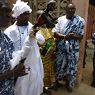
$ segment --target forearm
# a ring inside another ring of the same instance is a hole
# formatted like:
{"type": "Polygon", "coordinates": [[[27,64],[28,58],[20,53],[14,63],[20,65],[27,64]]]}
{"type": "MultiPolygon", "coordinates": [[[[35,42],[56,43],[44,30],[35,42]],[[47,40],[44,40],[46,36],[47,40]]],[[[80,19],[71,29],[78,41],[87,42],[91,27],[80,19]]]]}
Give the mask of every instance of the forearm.
{"type": "Polygon", "coordinates": [[[25,59],[24,59],[20,61],[20,64],[19,64],[13,69],[6,72],[2,74],[0,74],[0,81],[7,79],[15,78],[26,75],[28,73],[25,72],[25,68],[23,64],[23,63],[25,59]]]}
{"type": "Polygon", "coordinates": [[[54,32],[54,37],[57,39],[64,39],[65,37],[65,35],[58,33],[54,32]]]}
{"type": "Polygon", "coordinates": [[[72,39],[76,40],[80,40],[79,41],[83,38],[82,34],[81,36],[74,35],[72,39]]]}
{"type": "Polygon", "coordinates": [[[7,79],[11,79],[14,75],[14,74],[13,70],[11,70],[4,73],[5,74],[0,74],[0,81],[7,79]]]}
{"type": "Polygon", "coordinates": [[[68,33],[65,38],[67,40],[79,40],[80,41],[83,37],[83,35],[78,35],[75,33],[68,33]]]}

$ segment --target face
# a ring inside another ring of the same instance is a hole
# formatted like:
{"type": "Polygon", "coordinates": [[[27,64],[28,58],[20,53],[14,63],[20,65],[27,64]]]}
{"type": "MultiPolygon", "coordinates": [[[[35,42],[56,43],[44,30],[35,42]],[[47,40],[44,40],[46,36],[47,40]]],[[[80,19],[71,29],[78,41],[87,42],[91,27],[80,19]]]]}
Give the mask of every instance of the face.
{"type": "Polygon", "coordinates": [[[54,3],[47,4],[49,5],[47,7],[49,11],[53,11],[55,9],[56,5],[55,1],[54,3]]]}
{"type": "Polygon", "coordinates": [[[19,16],[18,16],[17,20],[22,24],[28,24],[29,18],[30,13],[28,11],[26,12],[25,12],[19,16]]]}
{"type": "Polygon", "coordinates": [[[71,18],[72,17],[74,16],[76,9],[74,5],[73,4],[69,4],[67,7],[66,12],[67,17],[71,18]]]}

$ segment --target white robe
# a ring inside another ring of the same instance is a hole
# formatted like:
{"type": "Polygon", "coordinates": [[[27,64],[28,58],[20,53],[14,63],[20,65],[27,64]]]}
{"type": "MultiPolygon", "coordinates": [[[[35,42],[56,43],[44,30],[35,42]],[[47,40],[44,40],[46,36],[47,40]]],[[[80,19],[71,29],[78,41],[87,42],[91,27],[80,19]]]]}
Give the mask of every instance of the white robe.
{"type": "MultiPolygon", "coordinates": [[[[40,54],[39,50],[39,46],[37,45],[37,41],[35,37],[31,38],[27,37],[26,41],[25,42],[24,46],[21,51],[18,51],[20,52],[16,55],[17,57],[15,58],[19,59],[17,60],[14,58],[15,61],[14,62],[13,61],[11,65],[15,63],[16,66],[19,62],[20,58],[26,58],[24,65],[25,65],[25,68],[30,68],[29,72],[27,69],[26,72],[28,72],[28,75],[23,76],[18,78],[15,86],[15,95],[40,95],[43,91],[43,77],[44,79],[43,65],[40,54]]],[[[14,67],[13,65],[12,67],[14,67]]]]}
{"type": "Polygon", "coordinates": [[[15,22],[15,23],[7,28],[4,32],[13,42],[15,49],[15,51],[21,50],[24,42],[26,38],[29,34],[29,32],[30,32],[33,25],[29,22],[28,21],[28,26],[17,26],[16,23],[18,22],[15,22]]]}
{"type": "MultiPolygon", "coordinates": [[[[14,50],[13,55],[14,58],[15,54],[17,54],[19,50],[21,50],[26,38],[30,33],[32,29],[33,25],[29,22],[28,21],[28,26],[17,26],[16,23],[18,22],[15,22],[15,23],[7,28],[4,32],[12,41],[15,48],[15,52],[14,50]]],[[[36,36],[37,41],[39,44],[43,44],[45,42],[45,38],[38,32],[37,31],[36,36]]]]}
{"type": "Polygon", "coordinates": [[[27,73],[28,71],[28,75],[21,77],[18,78],[15,86],[15,95],[40,95],[43,91],[43,76],[44,78],[43,70],[43,66],[39,50],[39,46],[37,44],[37,40],[40,44],[44,43],[45,39],[44,38],[40,33],[39,35],[39,31],[36,35],[36,37],[34,37],[31,39],[28,38],[29,33],[31,30],[33,25],[30,22],[27,28],[26,30],[24,27],[19,27],[20,31],[19,31],[17,26],[15,22],[14,24],[5,30],[5,34],[13,41],[15,49],[15,52],[13,52],[13,58],[10,63],[11,63],[11,69],[12,69],[18,64],[19,64],[20,59],[24,57],[26,58],[25,64],[24,62],[26,68],[30,68],[30,71],[26,70],[27,73]],[[19,32],[23,32],[20,34],[22,35],[21,38],[22,39],[21,42],[21,47],[20,44],[20,36],[19,32]],[[28,33],[27,31],[28,29],[28,33]],[[27,37],[27,39],[25,38],[27,37]],[[25,41],[25,45],[24,43],[25,41]],[[26,39],[26,42],[25,40],[26,39]]]}

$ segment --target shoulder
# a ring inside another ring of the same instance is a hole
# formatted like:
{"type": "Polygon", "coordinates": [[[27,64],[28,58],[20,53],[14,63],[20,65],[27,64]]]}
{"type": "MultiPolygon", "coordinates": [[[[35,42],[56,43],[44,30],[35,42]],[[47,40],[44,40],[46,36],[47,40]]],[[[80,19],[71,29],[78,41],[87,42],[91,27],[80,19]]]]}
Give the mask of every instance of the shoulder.
{"type": "Polygon", "coordinates": [[[65,18],[66,20],[66,15],[59,17],[58,20],[59,22],[64,20],[65,18]]]}
{"type": "Polygon", "coordinates": [[[33,26],[34,25],[30,22],[28,22],[28,26],[29,32],[33,26]]]}
{"type": "Polygon", "coordinates": [[[30,22],[28,22],[29,26],[33,27],[33,24],[30,22]]]}
{"type": "Polygon", "coordinates": [[[84,23],[85,23],[85,22],[84,18],[78,15],[76,16],[75,17],[75,18],[84,23]]]}
{"type": "Polygon", "coordinates": [[[17,31],[17,26],[15,25],[11,25],[11,26],[7,28],[4,32],[9,38],[11,38],[17,35],[18,31],[17,33],[18,29],[17,31]]]}
{"type": "Polygon", "coordinates": [[[12,25],[5,29],[4,33],[6,34],[12,32],[10,31],[15,31],[16,29],[16,25],[12,24],[14,25],[12,25]]]}

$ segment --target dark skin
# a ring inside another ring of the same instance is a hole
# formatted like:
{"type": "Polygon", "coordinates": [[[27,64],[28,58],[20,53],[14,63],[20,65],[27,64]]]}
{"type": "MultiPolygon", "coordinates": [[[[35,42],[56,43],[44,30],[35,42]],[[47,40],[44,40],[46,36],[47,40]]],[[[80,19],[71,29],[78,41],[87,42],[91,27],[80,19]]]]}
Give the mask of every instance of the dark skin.
{"type": "MultiPolygon", "coordinates": [[[[70,40],[74,39],[75,40],[80,40],[84,37],[82,36],[77,36],[74,32],[73,34],[73,30],[72,32],[66,35],[65,35],[58,33],[54,33],[54,37],[58,39],[63,39],[70,40]]],[[[71,20],[74,15],[76,10],[76,9],[75,5],[71,4],[69,4],[66,8],[66,18],[70,20],[70,18],[71,20]]]]}
{"type": "Polygon", "coordinates": [[[37,20],[39,16],[41,18],[43,19],[43,23],[41,24],[39,24],[39,19],[38,22],[38,23],[35,24],[34,27],[40,27],[40,26],[45,24],[47,28],[53,28],[55,26],[56,20],[58,18],[54,18],[50,15],[50,11],[51,12],[55,9],[56,3],[54,0],[53,2],[49,2],[47,5],[46,9],[40,14],[39,15],[38,17],[37,15],[37,20]]]}
{"type": "Polygon", "coordinates": [[[49,12],[53,11],[55,9],[55,6],[56,6],[56,2],[48,3],[47,8],[44,11],[43,15],[42,15],[44,19],[47,27],[51,27],[52,29],[55,26],[54,20],[57,20],[52,17],[49,12]],[[50,19],[48,19],[48,16],[50,19]],[[49,25],[51,25],[49,26],[49,25]],[[51,20],[50,19],[51,19],[51,20]]]}
{"type": "Polygon", "coordinates": [[[12,70],[6,72],[2,74],[0,74],[0,81],[3,80],[8,79],[15,78],[26,75],[28,73],[25,73],[25,68],[23,64],[25,60],[26,59],[22,59],[16,67],[12,70]]]}
{"type": "Polygon", "coordinates": [[[29,17],[30,13],[27,11],[25,12],[19,16],[17,18],[17,25],[20,26],[28,25],[29,17]]]}

